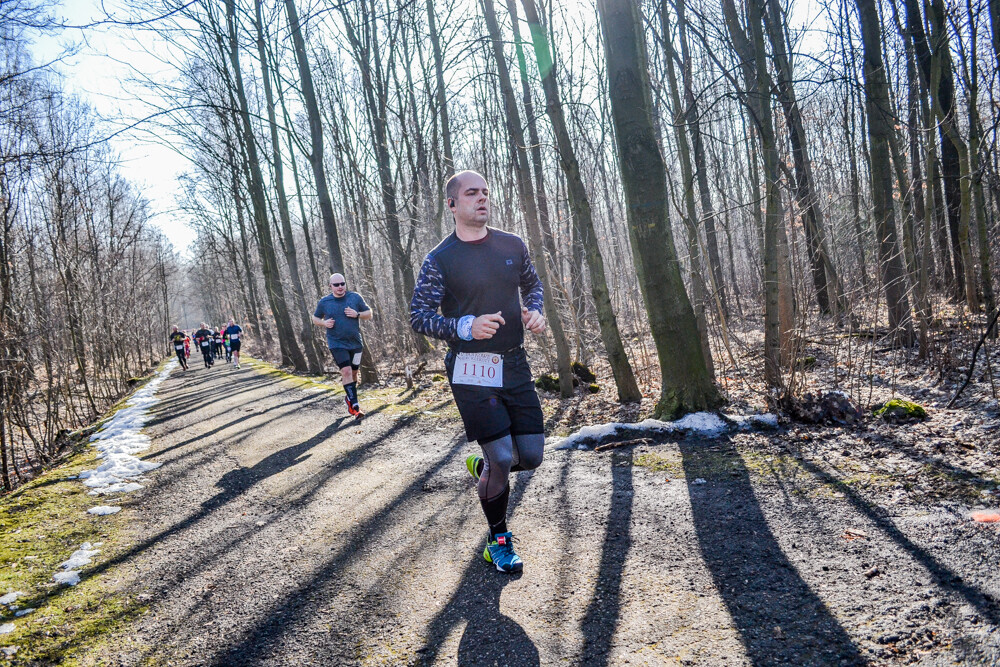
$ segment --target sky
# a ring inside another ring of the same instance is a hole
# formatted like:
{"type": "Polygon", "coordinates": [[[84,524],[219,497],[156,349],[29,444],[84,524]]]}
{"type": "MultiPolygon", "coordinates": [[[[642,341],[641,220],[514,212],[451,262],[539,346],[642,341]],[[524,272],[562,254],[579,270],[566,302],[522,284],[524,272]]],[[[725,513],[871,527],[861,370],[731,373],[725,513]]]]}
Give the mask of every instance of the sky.
{"type": "MultiPolygon", "coordinates": [[[[119,128],[145,116],[149,112],[135,99],[139,87],[121,83],[133,76],[132,68],[153,76],[169,76],[162,63],[137,46],[131,35],[120,28],[101,26],[84,29],[69,29],[35,40],[31,50],[36,62],[46,62],[61,56],[68,47],[77,47],[77,53],[54,65],[53,69],[62,75],[65,89],[89,104],[113,128],[119,128]]],[[[117,135],[110,140],[111,148],[122,157],[121,171],[149,200],[153,223],[161,229],[177,251],[184,254],[195,239],[195,233],[185,224],[184,216],[175,211],[178,176],[189,168],[185,158],[162,144],[152,142],[147,133],[152,129],[148,124],[117,135]]],[[[100,0],[65,0],[54,13],[70,25],[84,25],[103,18],[100,0]]],[[[144,45],[155,49],[156,38],[145,32],[144,45]]],[[[109,9],[117,6],[112,0],[104,3],[109,9]]]]}
{"type": "MultiPolygon", "coordinates": [[[[53,66],[62,75],[66,89],[82,99],[113,127],[120,128],[146,116],[149,110],[137,98],[141,88],[128,82],[135,70],[155,78],[172,76],[171,71],[147,51],[163,50],[165,46],[153,33],[143,32],[142,48],[134,41],[134,35],[121,27],[100,26],[83,29],[69,29],[35,40],[32,51],[37,61],[44,62],[58,58],[68,47],[76,47],[77,52],[53,66]]],[[[135,184],[149,201],[154,223],[161,229],[177,251],[186,255],[196,236],[175,206],[178,177],[190,167],[185,158],[165,145],[152,140],[150,133],[154,128],[147,123],[113,137],[110,141],[111,146],[122,158],[122,173],[135,184]]],[[[65,0],[55,13],[70,25],[85,25],[104,18],[102,4],[114,13],[124,0],[65,0]]],[[[817,0],[794,0],[790,23],[794,29],[807,25],[817,28],[814,18],[819,12],[817,0]]],[[[803,42],[822,42],[817,30],[803,42]]]]}

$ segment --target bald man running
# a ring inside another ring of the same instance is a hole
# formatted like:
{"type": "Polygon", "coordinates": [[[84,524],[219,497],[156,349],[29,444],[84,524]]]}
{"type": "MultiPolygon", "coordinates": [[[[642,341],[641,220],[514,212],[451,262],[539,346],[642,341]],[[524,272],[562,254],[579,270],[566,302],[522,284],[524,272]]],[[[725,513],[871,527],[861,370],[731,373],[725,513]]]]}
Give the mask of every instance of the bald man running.
{"type": "Polygon", "coordinates": [[[510,471],[534,469],[542,462],[544,441],[543,415],[523,346],[524,329],[536,334],[544,332],[543,288],[522,238],[487,226],[490,215],[489,187],[482,175],[469,170],[454,175],[446,185],[447,203],[455,219],[455,231],[434,248],[425,258],[410,305],[411,326],[418,332],[448,341],[449,349],[445,362],[454,398],[464,423],[468,441],[477,440],[484,454],[467,457],[465,466],[478,482],[477,491],[490,530],[484,558],[502,572],[522,572],[523,564],[513,548],[513,537],[507,526],[510,471]]]}
{"type": "Polygon", "coordinates": [[[358,372],[363,352],[363,342],[360,326],[360,320],[370,320],[374,314],[359,293],[347,290],[345,277],[340,273],[333,273],[329,281],[331,293],[320,300],[313,316],[314,324],[325,327],[327,334],[327,343],[333,357],[342,374],[342,380],[346,395],[345,401],[349,413],[357,419],[363,418],[364,414],[360,409],[357,391],[358,372]]]}

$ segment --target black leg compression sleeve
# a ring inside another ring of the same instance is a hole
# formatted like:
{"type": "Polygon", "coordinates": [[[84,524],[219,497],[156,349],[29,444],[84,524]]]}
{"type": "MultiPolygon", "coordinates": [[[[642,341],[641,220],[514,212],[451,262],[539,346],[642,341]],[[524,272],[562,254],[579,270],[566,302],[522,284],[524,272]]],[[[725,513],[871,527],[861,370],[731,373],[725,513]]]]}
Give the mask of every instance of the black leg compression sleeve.
{"type": "Polygon", "coordinates": [[[509,485],[505,486],[500,495],[495,498],[487,499],[481,499],[481,504],[489,526],[491,540],[498,534],[507,532],[506,516],[507,512],[509,497],[509,485]]]}
{"type": "Polygon", "coordinates": [[[356,389],[356,383],[352,382],[343,385],[347,396],[350,400],[353,406],[358,404],[358,399],[356,389]]]}
{"type": "Polygon", "coordinates": [[[544,434],[526,434],[513,436],[513,450],[511,471],[529,470],[536,468],[541,464],[543,456],[544,438],[544,434]]]}

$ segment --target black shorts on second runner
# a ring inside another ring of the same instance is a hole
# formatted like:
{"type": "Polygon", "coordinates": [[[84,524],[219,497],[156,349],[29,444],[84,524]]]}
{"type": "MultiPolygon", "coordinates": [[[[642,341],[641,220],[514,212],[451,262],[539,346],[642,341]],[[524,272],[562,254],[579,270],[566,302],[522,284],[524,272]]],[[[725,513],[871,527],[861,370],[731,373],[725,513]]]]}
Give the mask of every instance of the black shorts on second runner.
{"type": "Polygon", "coordinates": [[[362,348],[351,349],[345,348],[329,348],[337,365],[340,370],[349,366],[354,370],[358,370],[360,365],[363,352],[362,348]]]}
{"type": "Polygon", "coordinates": [[[185,351],[182,349],[178,350],[175,350],[176,354],[178,358],[181,362],[182,364],[186,362],[186,358],[185,351]]]}
{"type": "MultiPolygon", "coordinates": [[[[475,385],[451,384],[454,399],[463,420],[468,440],[484,443],[509,435],[544,434],[544,418],[533,381],[530,367],[523,349],[503,354],[503,387],[486,387],[475,385]]],[[[449,351],[445,361],[449,382],[453,376],[455,354],[449,351]]]]}
{"type": "Polygon", "coordinates": [[[238,352],[240,351],[241,341],[237,340],[232,340],[230,343],[230,348],[232,352],[238,352]]]}

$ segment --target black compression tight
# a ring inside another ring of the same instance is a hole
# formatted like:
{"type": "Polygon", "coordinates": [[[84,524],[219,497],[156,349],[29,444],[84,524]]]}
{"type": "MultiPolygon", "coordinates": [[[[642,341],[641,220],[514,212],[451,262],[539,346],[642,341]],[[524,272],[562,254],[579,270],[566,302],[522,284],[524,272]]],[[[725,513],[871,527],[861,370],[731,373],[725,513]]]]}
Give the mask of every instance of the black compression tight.
{"type": "Polygon", "coordinates": [[[485,458],[477,489],[492,535],[506,532],[506,517],[509,492],[509,473],[513,471],[534,469],[540,465],[543,457],[544,434],[531,434],[527,435],[507,436],[480,444],[485,458]]]}

